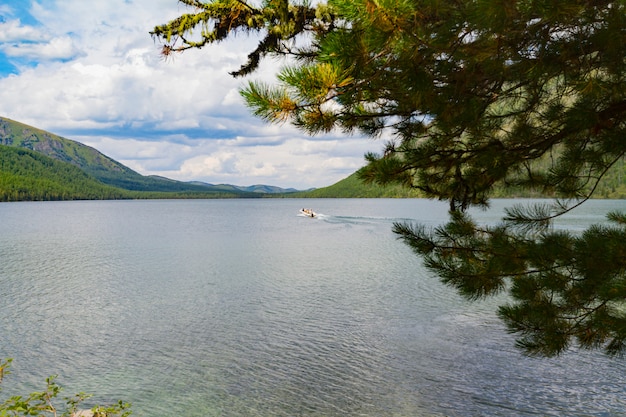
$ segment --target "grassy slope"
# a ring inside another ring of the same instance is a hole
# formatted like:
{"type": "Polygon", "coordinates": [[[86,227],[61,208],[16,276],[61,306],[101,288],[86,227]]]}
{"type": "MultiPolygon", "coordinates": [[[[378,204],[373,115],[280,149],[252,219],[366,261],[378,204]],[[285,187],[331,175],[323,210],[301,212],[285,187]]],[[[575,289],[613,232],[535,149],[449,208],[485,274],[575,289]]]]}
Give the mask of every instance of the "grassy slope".
{"type": "Polygon", "coordinates": [[[0,145],[4,145],[32,150],[62,162],[69,162],[103,183],[127,190],[161,192],[199,192],[203,193],[217,191],[223,194],[227,193],[240,194],[239,190],[214,190],[206,186],[181,182],[159,177],[143,176],[118,162],[106,156],[95,149],[85,145],[9,119],[0,117],[0,145]]]}
{"type": "Polygon", "coordinates": [[[219,198],[259,197],[259,193],[236,193],[203,187],[203,191],[139,191],[127,190],[102,183],[71,163],[59,161],[29,149],[0,145],[0,201],[30,201],[119,199],[170,199],[219,198]]]}
{"type": "MultiPolygon", "coordinates": [[[[239,187],[224,185],[205,185],[179,182],[167,178],[143,176],[92,148],[12,120],[0,117],[0,145],[29,149],[58,160],[70,163],[98,181],[121,189],[116,195],[132,195],[132,198],[214,198],[237,197],[262,197],[256,189],[242,191],[239,187]],[[123,190],[137,191],[136,193],[124,194],[123,190]]],[[[273,196],[290,197],[323,198],[416,198],[421,196],[418,191],[404,188],[398,185],[384,187],[374,184],[365,184],[357,178],[355,173],[333,185],[315,190],[283,194],[273,196]]],[[[624,161],[620,161],[607,175],[596,191],[594,198],[626,198],[626,168],[624,161]]],[[[512,193],[496,190],[495,197],[542,197],[537,193],[512,193]]],[[[12,190],[25,186],[25,176],[22,172],[18,185],[11,185],[12,190]]],[[[41,188],[44,176],[38,179],[34,176],[30,182],[41,188]]],[[[4,170],[4,187],[8,187],[8,172],[4,170]]],[[[57,184],[55,190],[61,185],[57,184]]]]}
{"type": "MultiPolygon", "coordinates": [[[[359,180],[355,173],[331,186],[304,192],[299,192],[289,195],[293,197],[310,198],[421,198],[419,191],[405,188],[399,185],[395,185],[383,187],[375,184],[366,184],[359,180]]],[[[594,194],[594,198],[621,199],[626,199],[626,165],[625,161],[619,161],[606,175],[598,186],[594,194]]],[[[493,194],[493,198],[533,198],[550,197],[537,192],[506,190],[498,187],[493,194]]]]}
{"type": "Polygon", "coordinates": [[[346,178],[328,187],[307,191],[294,193],[290,195],[294,197],[311,198],[415,198],[420,197],[418,190],[411,190],[398,185],[388,186],[384,187],[376,184],[365,184],[358,178],[356,172],[346,178]]]}

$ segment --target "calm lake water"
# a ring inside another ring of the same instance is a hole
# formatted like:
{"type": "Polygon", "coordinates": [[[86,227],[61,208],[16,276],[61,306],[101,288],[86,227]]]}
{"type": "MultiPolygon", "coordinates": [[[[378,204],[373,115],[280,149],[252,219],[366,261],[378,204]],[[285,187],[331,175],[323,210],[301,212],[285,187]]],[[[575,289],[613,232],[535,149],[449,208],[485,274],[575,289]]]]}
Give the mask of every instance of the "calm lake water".
{"type": "MultiPolygon", "coordinates": [[[[43,389],[45,377],[55,373],[67,396],[79,391],[95,393],[96,402],[130,401],[136,417],[203,416],[626,416],[626,359],[611,359],[597,352],[570,352],[557,359],[533,359],[522,356],[494,313],[499,300],[470,303],[462,299],[423,268],[419,260],[391,231],[393,221],[414,219],[433,226],[445,220],[447,205],[424,200],[263,200],[130,201],[18,203],[0,203],[0,357],[14,357],[13,374],[6,379],[3,395],[43,389]],[[323,214],[316,220],[297,215],[301,207],[310,207],[323,214]]],[[[557,226],[578,229],[592,222],[602,222],[607,210],[626,209],[626,201],[591,201],[557,226]]],[[[514,202],[497,199],[491,211],[477,215],[486,222],[497,221],[501,208],[514,202]]]]}

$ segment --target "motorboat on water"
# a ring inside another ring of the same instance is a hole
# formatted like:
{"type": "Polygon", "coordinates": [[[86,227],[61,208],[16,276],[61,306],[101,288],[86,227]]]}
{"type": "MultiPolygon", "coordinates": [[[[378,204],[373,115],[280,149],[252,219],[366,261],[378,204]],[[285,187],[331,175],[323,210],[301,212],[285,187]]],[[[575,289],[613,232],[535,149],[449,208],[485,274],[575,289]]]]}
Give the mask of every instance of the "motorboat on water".
{"type": "Polygon", "coordinates": [[[304,215],[308,217],[317,217],[317,215],[312,209],[302,208],[300,211],[301,214],[304,215]]]}

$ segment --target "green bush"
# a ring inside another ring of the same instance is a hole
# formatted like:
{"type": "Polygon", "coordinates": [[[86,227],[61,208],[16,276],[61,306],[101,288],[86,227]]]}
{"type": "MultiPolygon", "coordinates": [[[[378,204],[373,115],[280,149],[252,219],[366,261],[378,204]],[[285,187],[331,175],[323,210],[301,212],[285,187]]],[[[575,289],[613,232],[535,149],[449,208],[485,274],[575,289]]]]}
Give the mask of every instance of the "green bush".
{"type": "MultiPolygon", "coordinates": [[[[58,398],[63,389],[55,382],[56,376],[51,376],[46,379],[46,387],[44,391],[31,393],[26,396],[16,395],[4,400],[0,399],[0,417],[37,416],[70,417],[88,416],[97,417],[126,417],[131,415],[130,404],[119,401],[116,405],[104,406],[96,406],[88,410],[80,409],[81,404],[92,395],[81,392],[71,397],[67,397],[62,400],[58,398]]],[[[0,393],[2,388],[1,384],[4,377],[10,374],[10,366],[13,359],[0,360],[0,393]]]]}

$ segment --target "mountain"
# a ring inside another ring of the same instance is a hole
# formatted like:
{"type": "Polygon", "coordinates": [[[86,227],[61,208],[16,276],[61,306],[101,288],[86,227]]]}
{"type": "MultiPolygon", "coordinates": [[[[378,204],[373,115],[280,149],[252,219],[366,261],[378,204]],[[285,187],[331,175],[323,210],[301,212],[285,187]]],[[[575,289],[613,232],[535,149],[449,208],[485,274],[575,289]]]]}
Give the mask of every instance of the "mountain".
{"type": "Polygon", "coordinates": [[[5,145],[32,150],[59,161],[70,163],[105,184],[128,190],[143,191],[175,192],[188,191],[206,191],[206,188],[160,177],[143,176],[120,163],[110,158],[91,147],[6,118],[0,117],[0,145],[5,145]]]}
{"type": "MultiPolygon", "coordinates": [[[[381,186],[376,184],[366,184],[358,178],[358,171],[330,186],[307,191],[293,193],[287,196],[303,198],[418,198],[423,197],[417,189],[409,189],[400,185],[381,186]]],[[[626,199],[626,161],[623,157],[607,172],[598,184],[592,183],[587,188],[595,187],[593,198],[610,199],[626,199]]],[[[520,190],[498,186],[493,191],[493,198],[552,198],[553,196],[538,191],[520,190]]]]}
{"type": "Polygon", "coordinates": [[[134,197],[129,191],[104,184],[70,163],[59,161],[29,149],[6,146],[0,146],[0,201],[37,201],[91,199],[121,199],[134,197]]]}
{"type": "Polygon", "coordinates": [[[416,190],[409,189],[400,185],[393,185],[383,186],[376,184],[367,184],[358,178],[358,171],[330,186],[307,191],[299,192],[292,194],[293,197],[312,198],[419,198],[421,194],[416,190]]]}
{"type": "Polygon", "coordinates": [[[88,146],[4,117],[0,117],[0,145],[26,149],[42,154],[55,160],[72,164],[92,177],[104,184],[130,191],[190,193],[217,193],[221,196],[228,195],[243,197],[259,197],[259,190],[248,190],[244,187],[228,186],[215,186],[203,183],[182,182],[158,176],[144,176],[88,146]]]}
{"type": "Polygon", "coordinates": [[[247,192],[260,193],[274,194],[281,193],[291,193],[299,191],[297,189],[291,188],[286,189],[279,187],[266,185],[262,185],[258,184],[259,185],[245,186],[236,186],[239,190],[247,192]]]}
{"type": "Polygon", "coordinates": [[[29,149],[4,145],[0,145],[0,202],[13,201],[45,201],[68,200],[127,199],[173,199],[259,197],[258,194],[228,191],[223,191],[205,186],[202,191],[139,191],[127,190],[103,183],[71,163],[58,160],[29,149]]]}
{"type": "Polygon", "coordinates": [[[225,190],[240,191],[253,193],[272,194],[281,194],[298,192],[299,190],[292,188],[287,188],[287,189],[275,186],[263,185],[241,186],[225,184],[220,184],[216,185],[197,181],[193,181],[188,183],[191,184],[200,185],[204,186],[213,187],[217,189],[225,190]]]}
{"type": "MultiPolygon", "coordinates": [[[[157,198],[221,198],[244,197],[345,198],[420,198],[419,191],[404,188],[400,185],[384,186],[363,183],[355,173],[328,187],[304,191],[263,185],[255,185],[246,187],[224,184],[215,185],[202,182],[182,182],[158,176],[143,176],[91,147],[0,116],[0,189],[0,201],[23,199],[38,199],[157,198]],[[14,153],[6,148],[14,148],[31,152],[14,153]],[[79,171],[73,171],[65,165],[70,165],[79,171]]],[[[594,197],[620,199],[626,198],[626,165],[623,158],[609,171],[597,187],[594,197]]],[[[508,198],[513,197],[543,197],[538,193],[523,192],[518,194],[507,189],[495,189],[494,197],[508,198]]]]}

